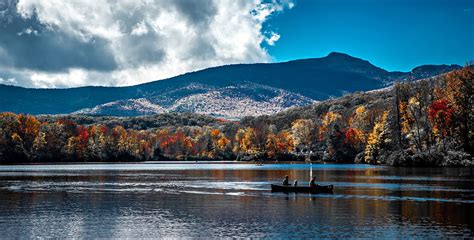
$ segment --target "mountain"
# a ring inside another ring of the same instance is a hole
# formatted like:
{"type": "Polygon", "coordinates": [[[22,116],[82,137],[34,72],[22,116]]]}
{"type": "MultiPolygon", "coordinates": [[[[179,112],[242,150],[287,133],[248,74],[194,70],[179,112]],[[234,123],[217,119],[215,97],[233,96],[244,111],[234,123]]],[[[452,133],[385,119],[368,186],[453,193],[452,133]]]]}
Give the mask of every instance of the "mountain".
{"type": "Polygon", "coordinates": [[[410,72],[390,72],[373,65],[370,62],[341,53],[332,53],[325,57],[277,63],[245,64],[228,65],[201,70],[166,79],[128,87],[85,87],[66,89],[31,89],[12,86],[0,85],[0,112],[6,111],[35,114],[54,114],[77,113],[99,115],[131,116],[167,112],[192,112],[209,114],[226,117],[240,117],[246,115],[259,115],[277,112],[295,106],[301,106],[317,101],[340,96],[349,92],[373,90],[386,86],[394,81],[412,80],[429,77],[460,68],[458,65],[426,65],[415,68],[410,72]]]}
{"type": "Polygon", "coordinates": [[[239,84],[234,86],[216,87],[193,83],[184,87],[173,90],[160,95],[144,98],[120,100],[77,111],[73,114],[99,115],[120,116],[132,116],[147,115],[171,112],[189,112],[228,118],[239,118],[247,116],[270,115],[295,106],[304,106],[317,102],[307,97],[280,89],[251,83],[239,84]]]}

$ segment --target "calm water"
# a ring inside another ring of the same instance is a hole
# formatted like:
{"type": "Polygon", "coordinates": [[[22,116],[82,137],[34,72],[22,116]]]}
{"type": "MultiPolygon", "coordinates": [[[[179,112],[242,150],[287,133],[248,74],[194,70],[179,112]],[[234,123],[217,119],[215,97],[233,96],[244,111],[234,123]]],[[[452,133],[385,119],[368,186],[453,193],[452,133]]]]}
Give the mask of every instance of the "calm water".
{"type": "Polygon", "coordinates": [[[459,169],[423,169],[397,168],[362,165],[312,165],[313,173],[322,184],[335,184],[334,195],[321,195],[270,193],[270,183],[279,182],[286,173],[293,179],[298,179],[300,184],[306,184],[310,174],[310,166],[306,164],[275,164],[260,166],[248,164],[210,164],[110,164],[0,166],[0,226],[1,238],[34,237],[138,238],[147,237],[328,237],[351,238],[453,238],[472,237],[474,229],[474,170],[469,168],[459,169]]]}

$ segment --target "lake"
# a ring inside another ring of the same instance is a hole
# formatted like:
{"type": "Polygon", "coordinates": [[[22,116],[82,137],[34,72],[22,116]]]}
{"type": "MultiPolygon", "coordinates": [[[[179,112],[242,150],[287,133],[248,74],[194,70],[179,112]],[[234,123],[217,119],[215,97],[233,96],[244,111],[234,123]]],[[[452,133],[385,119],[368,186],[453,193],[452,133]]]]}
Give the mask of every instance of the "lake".
{"type": "Polygon", "coordinates": [[[80,237],[85,238],[118,238],[183,237],[188,238],[229,237],[298,238],[302,237],[355,238],[426,238],[435,239],[472,237],[474,233],[474,170],[470,168],[400,168],[364,165],[308,164],[266,164],[262,166],[228,162],[218,163],[183,164],[179,163],[41,165],[16,165],[0,166],[0,230],[3,238],[29,238],[33,237],[56,238],[80,237]],[[286,174],[291,180],[298,179],[300,185],[307,185],[311,171],[320,184],[333,184],[335,188],[334,194],[290,194],[270,192],[270,184],[280,182],[286,174]]]}

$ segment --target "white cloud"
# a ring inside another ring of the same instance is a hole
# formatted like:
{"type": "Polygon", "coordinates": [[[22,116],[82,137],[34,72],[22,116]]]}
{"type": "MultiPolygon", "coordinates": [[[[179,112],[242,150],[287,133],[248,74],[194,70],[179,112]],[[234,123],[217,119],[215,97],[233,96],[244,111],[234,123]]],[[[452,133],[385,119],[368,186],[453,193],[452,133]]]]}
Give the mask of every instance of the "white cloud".
{"type": "Polygon", "coordinates": [[[0,84],[10,85],[14,85],[18,84],[17,80],[14,78],[9,78],[5,79],[1,77],[0,78],[0,84]]]}
{"type": "Polygon", "coordinates": [[[34,35],[38,35],[38,31],[33,29],[34,28],[29,27],[22,30],[22,31],[17,33],[17,35],[21,36],[21,35],[25,34],[28,35],[32,34],[34,35]]]}
{"type": "Polygon", "coordinates": [[[138,23],[137,23],[135,27],[132,29],[131,34],[137,36],[139,36],[147,34],[149,31],[147,26],[145,22],[146,21],[142,21],[138,23]]]}
{"type": "Polygon", "coordinates": [[[265,40],[266,41],[268,45],[274,46],[275,42],[279,40],[280,39],[280,35],[273,32],[270,35],[270,37],[266,37],[265,40]]]}
{"type": "Polygon", "coordinates": [[[295,6],[295,3],[293,2],[288,2],[288,8],[291,9],[295,6]]]}
{"type": "Polygon", "coordinates": [[[191,71],[213,66],[236,63],[268,62],[272,59],[260,44],[264,41],[273,46],[280,36],[272,31],[269,37],[264,35],[262,28],[263,23],[273,14],[293,7],[293,2],[286,0],[274,0],[270,2],[261,0],[211,0],[207,1],[175,0],[106,1],[20,0],[15,8],[23,19],[29,19],[35,17],[51,31],[59,31],[87,43],[93,43],[98,39],[105,40],[118,67],[111,71],[98,71],[81,69],[73,66],[64,72],[43,72],[39,70],[22,70],[23,75],[35,87],[68,87],[90,85],[131,85],[165,78],[191,71]]]}
{"type": "Polygon", "coordinates": [[[88,75],[85,70],[77,69],[71,69],[64,73],[57,73],[53,74],[49,73],[45,73],[33,72],[29,74],[31,80],[35,86],[43,88],[57,87],[80,86],[86,84],[89,79],[87,79],[88,75]]]}

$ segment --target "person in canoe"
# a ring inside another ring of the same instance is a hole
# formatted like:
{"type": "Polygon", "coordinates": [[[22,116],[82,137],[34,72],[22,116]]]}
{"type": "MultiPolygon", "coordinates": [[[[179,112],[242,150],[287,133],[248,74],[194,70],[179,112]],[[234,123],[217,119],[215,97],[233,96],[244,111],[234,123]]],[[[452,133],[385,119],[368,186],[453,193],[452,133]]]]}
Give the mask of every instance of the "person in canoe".
{"type": "Polygon", "coordinates": [[[282,183],[283,186],[289,186],[290,184],[289,183],[289,179],[288,175],[286,175],[282,183]]]}
{"type": "Polygon", "coordinates": [[[314,175],[310,181],[309,186],[312,187],[316,187],[317,186],[316,182],[316,178],[314,175]]]}

